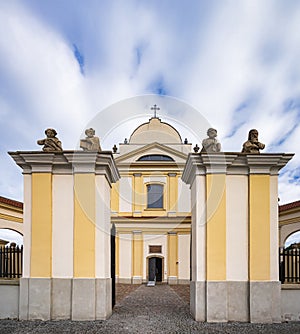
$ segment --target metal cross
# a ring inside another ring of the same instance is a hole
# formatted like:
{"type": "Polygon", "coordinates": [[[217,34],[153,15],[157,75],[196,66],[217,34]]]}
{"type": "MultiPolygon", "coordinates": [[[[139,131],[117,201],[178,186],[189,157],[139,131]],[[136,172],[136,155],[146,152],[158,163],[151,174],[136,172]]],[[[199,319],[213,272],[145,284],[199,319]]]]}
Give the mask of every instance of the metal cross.
{"type": "Polygon", "coordinates": [[[160,110],[159,106],[158,108],[156,104],[155,103],[153,107],[151,107],[151,110],[154,110],[154,118],[156,118],[156,111],[160,110]]]}

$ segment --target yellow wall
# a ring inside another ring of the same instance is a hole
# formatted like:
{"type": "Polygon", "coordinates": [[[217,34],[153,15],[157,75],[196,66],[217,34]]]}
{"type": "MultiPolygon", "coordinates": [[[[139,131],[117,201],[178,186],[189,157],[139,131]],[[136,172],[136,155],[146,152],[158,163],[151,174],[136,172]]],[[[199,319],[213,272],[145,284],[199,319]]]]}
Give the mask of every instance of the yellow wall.
{"type": "Polygon", "coordinates": [[[74,177],[74,277],[95,277],[95,174],[75,174],[74,177]]]}
{"type": "Polygon", "coordinates": [[[30,277],[51,277],[52,273],[52,177],[51,173],[32,173],[32,214],[31,237],[31,264],[30,277]]]}
{"type": "Polygon", "coordinates": [[[250,207],[249,218],[249,270],[250,280],[270,280],[270,175],[250,175],[249,180],[249,203],[250,207]]]}
{"type": "Polygon", "coordinates": [[[168,180],[169,188],[168,190],[169,206],[168,210],[177,212],[178,191],[178,179],[176,175],[174,176],[168,176],[168,180]]]}
{"type": "Polygon", "coordinates": [[[113,184],[112,183],[111,194],[111,211],[114,212],[119,212],[119,195],[120,197],[119,190],[119,180],[117,183],[113,184]]]}
{"type": "Polygon", "coordinates": [[[133,210],[136,211],[142,211],[144,202],[143,200],[144,198],[143,179],[142,174],[135,174],[133,180],[133,195],[132,197],[134,202],[133,205],[133,210]]]}
{"type": "Polygon", "coordinates": [[[133,243],[132,247],[133,261],[133,276],[137,276],[142,277],[143,261],[143,237],[142,233],[135,233],[134,231],[133,235],[133,239],[132,243],[133,243]]]}
{"type": "Polygon", "coordinates": [[[177,276],[178,274],[178,264],[177,266],[178,260],[178,238],[177,233],[169,233],[168,236],[168,276],[177,276]]]}

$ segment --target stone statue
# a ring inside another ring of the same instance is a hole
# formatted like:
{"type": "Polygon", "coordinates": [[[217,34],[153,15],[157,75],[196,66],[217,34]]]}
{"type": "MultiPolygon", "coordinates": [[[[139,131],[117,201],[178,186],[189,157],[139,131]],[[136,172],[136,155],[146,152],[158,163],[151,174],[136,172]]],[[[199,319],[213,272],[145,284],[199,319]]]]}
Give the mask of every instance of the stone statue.
{"type": "Polygon", "coordinates": [[[80,147],[85,151],[96,151],[100,152],[101,150],[100,142],[99,137],[96,137],[95,134],[95,130],[92,128],[90,128],[85,130],[86,138],[81,140],[80,141],[80,147]]]}
{"type": "Polygon", "coordinates": [[[217,130],[213,128],[209,128],[207,131],[208,138],[204,139],[202,142],[202,148],[201,153],[204,152],[210,153],[211,152],[220,152],[221,150],[221,146],[220,142],[216,139],[217,135],[217,130]]]}
{"type": "Polygon", "coordinates": [[[46,133],[47,138],[39,140],[37,142],[38,145],[44,145],[43,150],[43,151],[48,152],[63,151],[61,141],[56,137],[57,133],[55,129],[49,128],[45,130],[45,135],[46,133]]]}
{"type": "Polygon", "coordinates": [[[258,131],[255,129],[253,129],[249,131],[248,140],[243,145],[242,153],[246,153],[259,154],[261,149],[263,149],[265,148],[265,144],[260,143],[258,140],[258,131]]]}

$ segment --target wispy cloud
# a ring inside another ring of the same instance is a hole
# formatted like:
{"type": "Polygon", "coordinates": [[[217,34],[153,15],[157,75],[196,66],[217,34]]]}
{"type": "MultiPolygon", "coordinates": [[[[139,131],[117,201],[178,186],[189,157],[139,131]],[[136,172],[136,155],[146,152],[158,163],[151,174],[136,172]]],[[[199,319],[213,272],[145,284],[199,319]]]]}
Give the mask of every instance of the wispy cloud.
{"type": "MultiPolygon", "coordinates": [[[[89,6],[69,0],[54,0],[50,2],[30,0],[0,2],[0,82],[1,162],[0,167],[1,179],[0,190],[2,194],[16,198],[19,191],[19,180],[15,181],[14,174],[19,173],[17,169],[13,172],[5,152],[9,150],[37,149],[35,140],[42,136],[45,127],[56,127],[65,148],[72,149],[86,124],[101,110],[122,99],[141,94],[156,93],[160,95],[169,94],[184,100],[194,106],[217,130],[224,150],[239,152],[250,128],[258,128],[261,142],[266,143],[266,152],[296,152],[296,156],[285,169],[280,181],[280,196],[283,202],[300,198],[300,186],[295,178],[300,164],[299,128],[300,54],[300,4],[295,1],[260,0],[232,1],[156,1],[147,2],[133,1],[90,1],[89,6]]],[[[123,140],[117,137],[116,142],[123,140]]]]}

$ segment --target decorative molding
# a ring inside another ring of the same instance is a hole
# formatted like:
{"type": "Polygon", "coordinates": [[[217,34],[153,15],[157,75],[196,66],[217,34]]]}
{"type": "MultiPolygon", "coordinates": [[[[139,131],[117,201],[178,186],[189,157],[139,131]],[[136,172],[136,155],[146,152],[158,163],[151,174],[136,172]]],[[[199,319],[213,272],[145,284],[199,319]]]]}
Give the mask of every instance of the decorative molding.
{"type": "Polygon", "coordinates": [[[186,183],[191,185],[194,181],[195,175],[219,174],[236,175],[264,174],[267,175],[278,175],[279,170],[287,164],[294,154],[289,154],[281,153],[275,154],[271,153],[267,154],[251,154],[224,152],[218,153],[190,153],[187,160],[182,176],[182,180],[186,183]]]}
{"type": "Polygon", "coordinates": [[[54,174],[67,175],[79,173],[93,173],[96,175],[105,175],[109,183],[114,183],[119,180],[120,176],[112,154],[110,151],[103,151],[99,153],[86,151],[66,151],[50,153],[47,153],[39,151],[26,151],[22,152],[19,151],[15,152],[9,152],[9,153],[19,167],[20,166],[23,170],[23,174],[42,173],[50,173],[54,174]]]}

